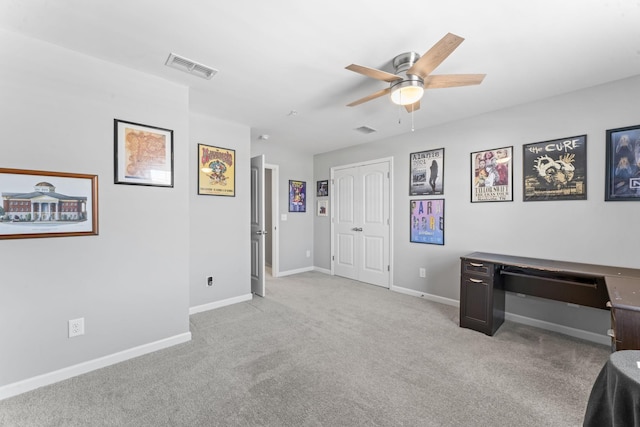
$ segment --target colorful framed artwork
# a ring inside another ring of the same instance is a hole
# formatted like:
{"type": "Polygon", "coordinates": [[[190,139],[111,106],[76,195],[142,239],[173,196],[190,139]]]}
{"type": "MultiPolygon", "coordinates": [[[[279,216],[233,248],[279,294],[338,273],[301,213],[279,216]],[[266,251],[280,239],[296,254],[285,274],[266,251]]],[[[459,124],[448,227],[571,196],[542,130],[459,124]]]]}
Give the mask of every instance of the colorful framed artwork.
{"type": "Polygon", "coordinates": [[[198,194],[203,195],[226,196],[235,196],[235,167],[236,161],[235,150],[206,145],[202,144],[198,144],[198,162],[197,166],[198,172],[198,194]]]}
{"type": "Polygon", "coordinates": [[[115,184],[126,184],[165,187],[173,187],[174,183],[173,134],[172,130],[114,119],[114,165],[115,169],[114,178],[115,184]]]}
{"type": "Polygon", "coordinates": [[[98,175],[0,168],[0,186],[2,201],[0,208],[0,239],[14,239],[98,235],[98,175]]]}
{"type": "Polygon", "coordinates": [[[471,202],[513,201],[513,146],[471,153],[471,202]]]}
{"type": "Polygon", "coordinates": [[[628,127],[606,130],[606,174],[605,201],[640,201],[640,125],[628,127]]]}
{"type": "Polygon", "coordinates": [[[583,200],[587,199],[587,152],[586,147],[587,135],[576,136],[523,145],[523,201],[583,200]]]}
{"type": "Polygon", "coordinates": [[[444,235],[445,231],[444,216],[444,199],[421,199],[419,200],[410,200],[410,242],[417,243],[444,245],[444,235]]]}
{"type": "Polygon", "coordinates": [[[317,216],[328,216],[328,200],[318,200],[317,203],[318,204],[317,209],[317,216]]]}
{"type": "Polygon", "coordinates": [[[328,180],[320,180],[322,181],[317,181],[317,197],[326,197],[329,195],[329,191],[328,180]]]}
{"type": "Polygon", "coordinates": [[[410,153],[410,181],[409,196],[415,196],[440,195],[444,194],[444,184],[443,180],[444,174],[444,148],[429,150],[420,152],[410,153]]]}
{"type": "Polygon", "coordinates": [[[306,182],[303,181],[289,180],[289,212],[306,212],[306,182]]]}

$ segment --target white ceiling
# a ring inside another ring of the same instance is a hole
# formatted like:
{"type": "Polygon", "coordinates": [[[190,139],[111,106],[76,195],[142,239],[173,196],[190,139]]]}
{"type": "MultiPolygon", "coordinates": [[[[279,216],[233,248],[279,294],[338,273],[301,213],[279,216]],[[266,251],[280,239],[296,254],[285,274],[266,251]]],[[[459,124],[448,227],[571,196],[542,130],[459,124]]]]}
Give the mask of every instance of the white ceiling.
{"type": "Polygon", "coordinates": [[[640,2],[636,0],[540,0],[525,2],[510,0],[406,0],[399,2],[372,0],[235,0],[231,1],[199,0],[1,0],[0,5],[0,27],[151,74],[190,87],[191,110],[251,127],[252,140],[263,134],[271,135],[268,142],[310,153],[319,153],[410,132],[412,124],[419,129],[640,74],[640,2]],[[345,107],[348,103],[386,87],[385,83],[345,70],[345,66],[354,63],[393,72],[389,63],[395,55],[408,51],[425,52],[449,31],[467,39],[432,73],[484,73],[488,75],[480,86],[428,90],[413,117],[384,96],[357,107],[345,107]],[[171,52],[220,70],[212,80],[204,80],[163,65],[171,52]],[[353,130],[364,125],[379,131],[367,136],[353,130]]]}

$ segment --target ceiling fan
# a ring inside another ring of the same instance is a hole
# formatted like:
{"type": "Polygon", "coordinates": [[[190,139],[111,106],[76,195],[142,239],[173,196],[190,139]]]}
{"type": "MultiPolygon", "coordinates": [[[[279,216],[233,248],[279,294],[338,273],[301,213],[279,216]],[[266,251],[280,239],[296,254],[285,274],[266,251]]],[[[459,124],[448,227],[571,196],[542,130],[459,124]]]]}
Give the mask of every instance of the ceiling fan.
{"type": "Polygon", "coordinates": [[[466,86],[481,84],[486,74],[463,74],[431,75],[430,73],[446,59],[465,39],[449,32],[421,57],[415,52],[402,53],[394,58],[392,63],[395,70],[395,74],[355,64],[350,65],[345,68],[372,78],[390,83],[389,87],[350,103],[346,105],[352,107],[386,95],[390,93],[391,100],[396,104],[404,106],[409,113],[420,108],[420,101],[426,89],[466,86]]]}

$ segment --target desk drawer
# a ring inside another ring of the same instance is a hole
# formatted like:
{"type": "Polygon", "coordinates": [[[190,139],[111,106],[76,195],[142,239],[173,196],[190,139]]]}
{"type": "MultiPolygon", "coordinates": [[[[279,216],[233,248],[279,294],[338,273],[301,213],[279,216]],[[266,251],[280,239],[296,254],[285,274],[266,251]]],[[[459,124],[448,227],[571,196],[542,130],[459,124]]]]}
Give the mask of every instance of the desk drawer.
{"type": "Polygon", "coordinates": [[[494,268],[494,264],[480,261],[472,260],[463,260],[461,264],[462,264],[462,275],[471,275],[491,277],[493,276],[494,268]]]}

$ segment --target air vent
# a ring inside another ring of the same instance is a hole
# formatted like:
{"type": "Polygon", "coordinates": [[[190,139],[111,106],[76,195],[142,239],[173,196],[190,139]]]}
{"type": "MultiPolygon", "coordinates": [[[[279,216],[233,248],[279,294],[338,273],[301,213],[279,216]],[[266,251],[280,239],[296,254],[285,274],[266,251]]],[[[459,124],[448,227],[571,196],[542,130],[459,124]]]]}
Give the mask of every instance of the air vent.
{"type": "Polygon", "coordinates": [[[206,79],[211,79],[218,71],[218,70],[179,56],[173,53],[171,53],[165,63],[168,66],[194,75],[206,79]]]}
{"type": "Polygon", "coordinates": [[[360,127],[355,129],[355,130],[364,134],[370,134],[378,131],[368,126],[362,126],[360,127]]]}

